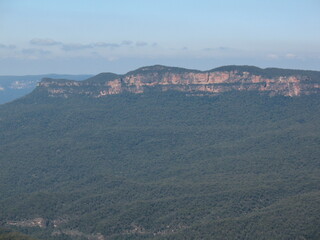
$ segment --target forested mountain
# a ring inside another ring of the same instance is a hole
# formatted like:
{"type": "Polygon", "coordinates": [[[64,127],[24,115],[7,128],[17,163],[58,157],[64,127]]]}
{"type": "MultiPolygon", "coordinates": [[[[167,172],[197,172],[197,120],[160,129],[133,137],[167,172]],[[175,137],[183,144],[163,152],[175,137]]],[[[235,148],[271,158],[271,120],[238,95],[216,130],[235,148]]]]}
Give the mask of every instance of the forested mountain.
{"type": "Polygon", "coordinates": [[[278,95],[289,96],[295,96],[315,94],[320,94],[320,71],[314,71],[294,70],[270,68],[264,69],[251,66],[227,66],[214,69],[207,71],[192,70],[188,69],[155,65],[156,66],[143,67],[123,75],[119,75],[111,73],[102,73],[97,75],[82,82],[59,79],[54,79],[46,78],[39,84],[40,88],[38,90],[51,97],[60,97],[67,98],[74,95],[81,95],[95,98],[99,98],[111,95],[125,93],[134,93],[139,94],[152,91],[164,92],[167,91],[174,91],[183,92],[189,95],[217,95],[225,92],[238,91],[253,91],[272,96],[278,95]]]}
{"type": "MultiPolygon", "coordinates": [[[[94,92],[108,82],[119,78],[129,90],[125,77],[138,75],[145,71],[167,76],[162,67],[156,66],[125,75],[102,74],[82,82],[59,80],[45,80],[30,94],[18,100],[0,106],[0,224],[40,239],[230,239],[320,239],[320,233],[320,125],[320,94],[302,94],[292,97],[279,94],[262,94],[258,91],[240,91],[234,90],[207,95],[200,91],[186,92],[174,88],[165,90],[146,87],[143,92],[122,91],[97,97],[93,94],[78,94],[90,90],[94,92]]],[[[300,72],[298,78],[317,84],[318,78],[300,72]]],[[[186,70],[173,68],[174,75],[186,70]]],[[[294,75],[281,75],[283,81],[294,75]]],[[[140,77],[140,83],[147,83],[140,77]]],[[[229,69],[217,70],[223,72],[229,69]]]]}
{"type": "Polygon", "coordinates": [[[18,233],[19,232],[14,232],[8,229],[4,229],[0,228],[0,240],[37,240],[26,235],[18,233]]]}

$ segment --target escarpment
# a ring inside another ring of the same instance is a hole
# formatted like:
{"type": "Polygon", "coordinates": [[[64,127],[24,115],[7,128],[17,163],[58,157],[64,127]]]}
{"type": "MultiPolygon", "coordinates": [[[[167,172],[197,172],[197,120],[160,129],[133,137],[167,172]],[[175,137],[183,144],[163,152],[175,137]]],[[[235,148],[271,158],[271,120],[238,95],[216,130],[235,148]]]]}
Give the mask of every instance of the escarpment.
{"type": "Polygon", "coordinates": [[[149,91],[176,91],[183,92],[190,95],[215,95],[232,91],[254,91],[263,94],[267,94],[271,96],[280,95],[293,97],[294,96],[316,94],[320,93],[320,72],[312,71],[277,69],[262,69],[254,67],[244,66],[231,66],[223,67],[207,71],[202,71],[179,68],[168,67],[158,65],[154,66],[141,68],[123,75],[119,75],[110,73],[103,73],[83,81],[58,80],[52,79],[44,79],[39,83],[38,88],[48,93],[49,97],[62,97],[67,98],[73,95],[84,95],[96,98],[100,98],[109,95],[128,93],[140,94],[149,91]]]}

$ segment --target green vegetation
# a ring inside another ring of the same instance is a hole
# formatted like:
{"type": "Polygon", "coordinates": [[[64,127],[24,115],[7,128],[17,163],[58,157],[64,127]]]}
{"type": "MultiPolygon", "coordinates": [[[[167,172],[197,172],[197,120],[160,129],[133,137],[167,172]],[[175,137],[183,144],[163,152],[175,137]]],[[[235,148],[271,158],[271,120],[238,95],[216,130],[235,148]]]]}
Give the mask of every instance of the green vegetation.
{"type": "Polygon", "coordinates": [[[123,75],[119,75],[112,73],[101,73],[97,75],[96,75],[85,80],[84,82],[97,83],[105,83],[107,81],[113,80],[122,76],[123,75]]]}
{"type": "MultiPolygon", "coordinates": [[[[291,69],[271,68],[260,68],[255,66],[243,65],[232,65],[219,67],[206,71],[201,71],[193,69],[187,69],[183,68],[173,67],[158,65],[153,65],[155,66],[143,67],[127,73],[126,75],[137,74],[142,74],[155,73],[155,72],[159,74],[174,73],[178,74],[191,72],[194,73],[206,72],[237,71],[241,74],[244,72],[248,72],[254,75],[270,78],[275,78],[283,76],[303,76],[307,77],[309,81],[319,82],[320,76],[320,71],[302,70],[291,69]]],[[[117,77],[122,76],[109,73],[102,73],[87,80],[99,81],[99,79],[103,79],[104,77],[108,79],[114,79],[117,77]]]]}
{"type": "Polygon", "coordinates": [[[154,65],[152,66],[142,67],[137,69],[133,71],[128,72],[126,75],[139,74],[157,73],[161,75],[162,74],[173,73],[177,74],[181,73],[190,72],[198,73],[202,71],[192,69],[188,69],[184,68],[174,67],[159,65],[154,65]]]}
{"type": "Polygon", "coordinates": [[[26,235],[24,235],[20,233],[14,232],[8,229],[4,229],[0,228],[0,240],[35,240],[35,239],[30,237],[26,235]]]}
{"type": "Polygon", "coordinates": [[[319,82],[320,76],[320,71],[302,70],[289,69],[273,68],[267,68],[263,69],[258,67],[243,65],[245,66],[231,65],[229,66],[224,66],[213,69],[208,72],[225,71],[238,71],[241,75],[243,71],[244,72],[248,72],[252,74],[264,77],[270,78],[274,78],[284,76],[303,76],[307,77],[309,81],[319,82]]]}
{"type": "Polygon", "coordinates": [[[320,239],[320,167],[319,163],[320,149],[320,96],[315,95],[293,98],[260,96],[254,93],[230,93],[214,97],[187,97],[182,94],[172,92],[137,95],[117,95],[99,99],[80,97],[64,99],[47,97],[36,91],[30,95],[12,103],[0,106],[0,222],[21,221],[42,217],[48,221],[45,228],[19,228],[24,232],[43,239],[84,239],[99,233],[112,239],[314,239],[320,239]],[[83,235],[72,235],[65,230],[79,230],[83,235]],[[62,234],[51,234],[58,231],[62,234]]]}

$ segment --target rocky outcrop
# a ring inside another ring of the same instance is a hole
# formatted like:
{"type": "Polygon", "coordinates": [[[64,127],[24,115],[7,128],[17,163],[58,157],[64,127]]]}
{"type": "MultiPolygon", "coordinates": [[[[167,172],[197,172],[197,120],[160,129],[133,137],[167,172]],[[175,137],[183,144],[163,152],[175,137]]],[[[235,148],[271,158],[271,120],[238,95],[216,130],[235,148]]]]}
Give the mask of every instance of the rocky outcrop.
{"type": "Polygon", "coordinates": [[[107,73],[98,75],[94,77],[81,82],[76,81],[64,80],[45,79],[39,83],[38,88],[47,92],[50,97],[69,97],[73,95],[84,95],[99,98],[109,95],[120,94],[125,92],[139,94],[149,91],[175,91],[184,92],[190,95],[208,94],[215,95],[225,92],[236,91],[255,91],[264,94],[272,95],[295,96],[314,94],[320,93],[320,72],[277,69],[269,69],[271,70],[252,67],[252,71],[247,67],[236,66],[225,69],[221,68],[203,72],[199,71],[161,66],[157,66],[145,67],[128,73],[124,75],[119,75],[107,73]]]}
{"type": "Polygon", "coordinates": [[[51,236],[67,235],[74,239],[79,239],[77,238],[92,240],[102,240],[106,239],[101,233],[93,234],[87,234],[74,229],[68,229],[63,227],[64,224],[68,222],[68,219],[64,218],[60,218],[53,220],[45,219],[41,217],[37,218],[17,221],[8,221],[7,220],[6,225],[19,227],[30,228],[36,228],[34,227],[43,228],[48,228],[52,231],[51,236]]]}
{"type": "Polygon", "coordinates": [[[43,228],[47,227],[48,223],[49,222],[45,219],[40,217],[39,218],[29,219],[30,220],[13,221],[9,221],[8,220],[7,225],[23,227],[38,227],[43,228]]]}

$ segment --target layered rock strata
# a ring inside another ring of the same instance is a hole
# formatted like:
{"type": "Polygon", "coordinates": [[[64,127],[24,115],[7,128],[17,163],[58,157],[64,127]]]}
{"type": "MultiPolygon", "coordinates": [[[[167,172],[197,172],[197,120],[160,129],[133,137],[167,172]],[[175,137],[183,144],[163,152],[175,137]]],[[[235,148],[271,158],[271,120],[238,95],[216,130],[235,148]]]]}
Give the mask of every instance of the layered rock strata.
{"type": "Polygon", "coordinates": [[[38,87],[47,92],[50,97],[68,97],[75,94],[80,95],[86,95],[96,98],[100,98],[109,95],[120,94],[125,92],[130,93],[140,94],[150,90],[157,91],[177,91],[189,94],[218,94],[231,91],[255,91],[264,94],[272,95],[295,96],[314,94],[320,93],[320,79],[313,79],[307,74],[290,74],[286,74],[270,77],[261,75],[247,71],[237,69],[226,71],[213,70],[204,72],[193,70],[164,67],[165,66],[153,66],[139,69],[124,75],[119,75],[107,73],[98,75],[85,81],[77,81],[63,80],[45,79],[39,83],[38,87]]]}

